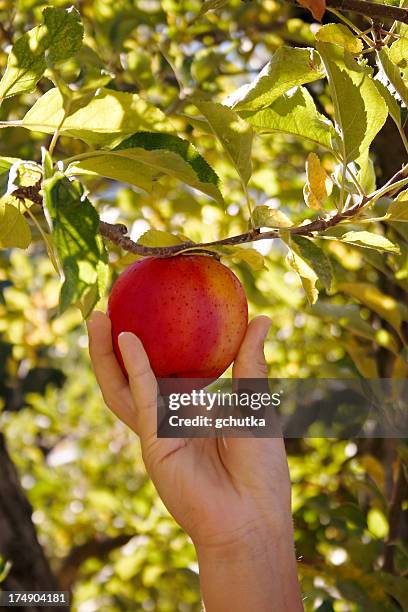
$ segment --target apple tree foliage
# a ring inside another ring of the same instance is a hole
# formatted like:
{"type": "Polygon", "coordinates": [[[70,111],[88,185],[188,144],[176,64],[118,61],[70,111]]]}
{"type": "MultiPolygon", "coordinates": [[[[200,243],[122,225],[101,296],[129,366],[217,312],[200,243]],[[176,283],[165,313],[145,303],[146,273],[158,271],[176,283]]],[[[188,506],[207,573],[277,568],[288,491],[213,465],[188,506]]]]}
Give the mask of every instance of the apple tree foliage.
{"type": "MultiPolygon", "coordinates": [[[[372,19],[361,14],[327,11],[319,24],[305,9],[274,0],[231,1],[167,0],[89,0],[45,3],[40,0],[0,1],[0,422],[9,453],[18,469],[23,489],[34,509],[31,518],[52,574],[62,587],[74,591],[74,609],[200,611],[197,568],[192,545],[163,508],[145,474],[135,438],[105,410],[90,368],[83,321],[96,305],[104,309],[110,285],[127,264],[159,247],[185,251],[196,246],[216,252],[243,280],[252,315],[267,313],[274,323],[265,351],[271,377],[408,377],[408,142],[405,130],[408,100],[408,24],[372,19]],[[123,230],[125,225],[134,245],[128,250],[121,249],[123,230]]],[[[398,611],[408,609],[408,445],[394,440],[330,440],[320,438],[288,441],[299,570],[307,610],[398,611]]],[[[0,578],[6,586],[19,574],[19,555],[0,559],[0,578]]]]}

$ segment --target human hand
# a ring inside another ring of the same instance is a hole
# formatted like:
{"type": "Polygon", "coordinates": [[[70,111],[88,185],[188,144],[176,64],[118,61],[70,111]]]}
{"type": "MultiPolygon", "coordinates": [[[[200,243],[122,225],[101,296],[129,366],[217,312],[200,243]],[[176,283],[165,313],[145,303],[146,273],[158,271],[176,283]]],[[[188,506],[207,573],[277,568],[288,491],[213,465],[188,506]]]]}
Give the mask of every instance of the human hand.
{"type": "MultiPolygon", "coordinates": [[[[293,575],[293,539],[290,500],[290,482],[284,445],[281,438],[211,438],[179,439],[157,438],[157,383],[141,341],[133,334],[126,332],[119,336],[119,345],[130,381],[124,376],[113,352],[110,319],[102,312],[94,312],[88,324],[91,357],[94,370],[106,403],[115,414],[139,435],[146,468],[168,510],[191,537],[196,547],[201,567],[205,567],[212,588],[217,579],[212,573],[218,561],[232,563],[243,554],[245,558],[251,558],[253,567],[256,557],[270,558],[270,554],[281,554],[281,567],[290,567],[293,575]],[[283,536],[289,540],[289,556],[281,541],[283,536]],[[280,542],[279,553],[276,549],[276,538],[280,542]]],[[[263,342],[270,326],[269,318],[260,316],[250,323],[233,367],[233,378],[266,378],[267,373],[263,352],[263,342]]],[[[277,607],[276,611],[301,610],[302,607],[277,607]]],[[[291,580],[286,597],[294,597],[289,592],[291,580]]]]}

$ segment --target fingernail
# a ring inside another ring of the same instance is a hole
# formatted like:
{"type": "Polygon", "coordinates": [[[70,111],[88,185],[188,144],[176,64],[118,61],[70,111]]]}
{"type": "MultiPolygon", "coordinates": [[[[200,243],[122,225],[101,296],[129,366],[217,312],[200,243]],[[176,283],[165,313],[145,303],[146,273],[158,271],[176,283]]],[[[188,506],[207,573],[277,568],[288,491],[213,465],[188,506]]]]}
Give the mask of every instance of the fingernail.
{"type": "Polygon", "coordinates": [[[272,324],[272,320],[268,317],[267,316],[263,316],[264,321],[263,336],[262,336],[264,340],[266,338],[270,330],[272,324]]]}
{"type": "Polygon", "coordinates": [[[127,331],[123,331],[125,332],[121,332],[118,336],[118,342],[119,342],[124,339],[129,338],[135,338],[135,334],[132,334],[134,333],[127,331]]]}

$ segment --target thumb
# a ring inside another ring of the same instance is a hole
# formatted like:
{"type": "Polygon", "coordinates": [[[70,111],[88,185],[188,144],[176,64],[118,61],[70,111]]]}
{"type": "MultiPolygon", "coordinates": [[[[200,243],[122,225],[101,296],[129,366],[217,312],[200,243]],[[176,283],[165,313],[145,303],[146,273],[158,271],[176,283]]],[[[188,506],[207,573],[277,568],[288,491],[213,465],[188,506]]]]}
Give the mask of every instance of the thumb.
{"type": "Polygon", "coordinates": [[[267,378],[267,368],[263,351],[264,347],[264,342],[271,325],[271,320],[265,316],[258,316],[249,323],[246,334],[240,348],[233,367],[233,378],[267,378]]]}

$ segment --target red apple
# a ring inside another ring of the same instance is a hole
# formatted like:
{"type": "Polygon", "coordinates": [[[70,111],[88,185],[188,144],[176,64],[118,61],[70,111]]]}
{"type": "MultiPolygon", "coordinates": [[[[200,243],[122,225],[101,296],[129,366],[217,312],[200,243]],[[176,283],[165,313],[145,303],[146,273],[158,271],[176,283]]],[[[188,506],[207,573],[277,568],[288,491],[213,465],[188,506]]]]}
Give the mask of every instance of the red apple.
{"type": "Polygon", "coordinates": [[[160,378],[202,378],[214,380],[220,376],[234,360],[244,336],[247,327],[248,313],[247,300],[241,283],[231,270],[211,256],[187,254],[162,258],[150,257],[138,261],[128,267],[120,276],[114,285],[108,302],[108,314],[111,320],[114,349],[122,368],[126,374],[118,344],[118,337],[121,332],[130,331],[140,338],[148,355],[153,372],[160,378]]]}

